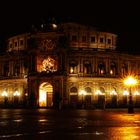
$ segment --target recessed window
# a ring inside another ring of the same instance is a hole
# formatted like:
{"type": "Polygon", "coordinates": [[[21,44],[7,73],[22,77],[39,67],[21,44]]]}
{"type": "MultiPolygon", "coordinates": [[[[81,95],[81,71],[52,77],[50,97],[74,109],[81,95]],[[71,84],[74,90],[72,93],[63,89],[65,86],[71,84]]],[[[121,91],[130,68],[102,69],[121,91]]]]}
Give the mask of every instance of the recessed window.
{"type": "Polygon", "coordinates": [[[128,68],[127,64],[122,64],[121,71],[122,75],[126,75],[128,72],[128,68]]]}
{"type": "Polygon", "coordinates": [[[20,40],[20,44],[22,47],[23,43],[23,40],[20,40]]]}
{"type": "Polygon", "coordinates": [[[74,74],[77,73],[77,62],[73,61],[72,60],[69,64],[69,72],[70,74],[74,74]]]}
{"type": "Polygon", "coordinates": [[[20,72],[20,63],[19,62],[15,62],[14,68],[13,72],[14,70],[14,76],[19,76],[20,72]]]}
{"type": "Polygon", "coordinates": [[[9,72],[9,62],[5,62],[3,68],[3,74],[4,76],[8,76],[9,72]]]}
{"type": "Polygon", "coordinates": [[[91,43],[95,43],[95,36],[93,37],[92,35],[91,39],[91,43]]]}
{"type": "Polygon", "coordinates": [[[76,87],[72,87],[70,90],[71,93],[77,93],[78,91],[76,87]]]}
{"type": "Polygon", "coordinates": [[[101,61],[98,65],[98,74],[100,75],[104,75],[105,73],[105,64],[102,62],[101,61]]]}
{"type": "Polygon", "coordinates": [[[110,44],[111,44],[111,39],[107,39],[107,43],[110,44]]]}
{"type": "Polygon", "coordinates": [[[10,43],[9,46],[9,48],[12,48],[12,43],[10,43]]]}
{"type": "Polygon", "coordinates": [[[17,42],[15,42],[15,47],[17,47],[17,42]]]}
{"type": "Polygon", "coordinates": [[[85,61],[84,64],[84,73],[87,74],[91,74],[92,71],[91,64],[89,61],[85,61]]]}
{"type": "Polygon", "coordinates": [[[86,42],[87,39],[86,36],[82,36],[82,42],[86,42]]]}
{"type": "Polygon", "coordinates": [[[76,42],[77,40],[77,36],[75,35],[72,36],[72,41],[76,42]]]}
{"type": "Polygon", "coordinates": [[[115,75],[116,73],[117,67],[116,69],[116,65],[113,61],[110,65],[110,75],[115,75]]]}
{"type": "Polygon", "coordinates": [[[100,43],[103,43],[104,39],[102,36],[100,39],[100,43]]]}

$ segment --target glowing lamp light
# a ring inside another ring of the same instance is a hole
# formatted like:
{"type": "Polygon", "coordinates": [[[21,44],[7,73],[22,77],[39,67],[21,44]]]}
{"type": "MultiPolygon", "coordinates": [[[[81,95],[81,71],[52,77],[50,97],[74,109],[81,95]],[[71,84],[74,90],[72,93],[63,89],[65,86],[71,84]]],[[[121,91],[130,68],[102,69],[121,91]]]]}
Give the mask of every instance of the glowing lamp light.
{"type": "Polygon", "coordinates": [[[74,70],[71,66],[70,71],[71,74],[72,72],[73,74],[74,70]]]}
{"type": "Polygon", "coordinates": [[[132,76],[128,76],[124,81],[124,84],[127,86],[133,86],[137,84],[137,80],[132,76]]]}
{"type": "Polygon", "coordinates": [[[5,91],[3,91],[2,95],[3,97],[7,97],[8,95],[9,94],[5,91]]]}
{"type": "Polygon", "coordinates": [[[39,99],[39,103],[40,107],[45,107],[46,105],[46,100],[47,94],[46,96],[46,91],[42,90],[40,90],[39,99]]]}
{"type": "Polygon", "coordinates": [[[134,95],[140,95],[138,91],[136,91],[135,90],[134,95]]]}
{"type": "Polygon", "coordinates": [[[99,90],[98,90],[94,93],[97,95],[102,95],[102,92],[99,90]]]}
{"type": "Polygon", "coordinates": [[[57,27],[57,25],[56,24],[52,24],[52,26],[55,30],[57,27]]]}
{"type": "Polygon", "coordinates": [[[110,74],[112,75],[113,74],[113,70],[110,70],[110,74]]]}
{"type": "Polygon", "coordinates": [[[130,75],[131,76],[129,76],[125,79],[124,80],[124,85],[128,86],[129,88],[129,99],[128,104],[129,102],[128,107],[128,113],[134,113],[133,101],[132,96],[131,87],[136,85],[137,83],[137,79],[134,77],[130,75]]]}
{"type": "Polygon", "coordinates": [[[110,95],[117,95],[116,91],[114,90],[113,89],[110,93],[110,95]]]}
{"type": "Polygon", "coordinates": [[[101,74],[104,74],[104,70],[101,70],[101,74]]]}
{"type": "Polygon", "coordinates": [[[20,93],[17,91],[15,91],[13,95],[14,96],[20,96],[20,93]]]}
{"type": "Polygon", "coordinates": [[[123,95],[129,95],[129,92],[125,90],[123,93],[123,95]]]}
{"type": "Polygon", "coordinates": [[[79,93],[79,95],[86,95],[86,91],[85,90],[81,90],[79,93]]]}

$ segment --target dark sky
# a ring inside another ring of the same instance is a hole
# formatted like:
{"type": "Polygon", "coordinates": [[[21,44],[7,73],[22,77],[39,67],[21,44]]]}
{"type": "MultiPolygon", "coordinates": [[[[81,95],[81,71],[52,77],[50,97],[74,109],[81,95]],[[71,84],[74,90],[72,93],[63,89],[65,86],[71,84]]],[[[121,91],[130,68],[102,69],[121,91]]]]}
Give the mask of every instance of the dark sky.
{"type": "Polygon", "coordinates": [[[84,0],[67,0],[63,1],[59,0],[48,0],[44,1],[40,0],[20,0],[16,1],[12,0],[4,0],[4,2],[1,0],[0,3],[0,44],[2,44],[3,40],[8,37],[17,33],[23,32],[29,29],[32,24],[39,23],[43,19],[47,20],[52,17],[55,17],[59,21],[73,21],[91,25],[106,31],[118,34],[118,46],[119,50],[129,50],[129,52],[135,52],[140,53],[139,37],[140,29],[140,10],[138,2],[136,4],[135,0],[130,2],[125,0],[122,2],[124,0],[114,0],[110,1],[106,0],[99,1],[90,0],[92,1],[84,0]]]}

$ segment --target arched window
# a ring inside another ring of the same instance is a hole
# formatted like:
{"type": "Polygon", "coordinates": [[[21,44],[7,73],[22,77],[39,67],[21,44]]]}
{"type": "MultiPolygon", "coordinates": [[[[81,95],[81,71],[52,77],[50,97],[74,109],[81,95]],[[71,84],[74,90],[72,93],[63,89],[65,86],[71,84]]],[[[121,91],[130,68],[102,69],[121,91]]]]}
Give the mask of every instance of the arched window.
{"type": "Polygon", "coordinates": [[[98,74],[100,75],[104,75],[105,73],[105,64],[102,62],[101,61],[98,65],[98,74]]]}
{"type": "Polygon", "coordinates": [[[100,90],[102,94],[105,94],[105,89],[102,87],[100,87],[100,90]]]}
{"type": "Polygon", "coordinates": [[[70,106],[75,107],[77,106],[78,100],[78,91],[76,87],[72,87],[71,89],[70,87],[70,96],[69,100],[70,102],[70,106]]]}
{"type": "Polygon", "coordinates": [[[117,92],[115,87],[114,86],[110,92],[110,95],[117,95],[117,92]]]}
{"type": "Polygon", "coordinates": [[[76,87],[72,87],[70,90],[71,93],[77,93],[77,91],[78,91],[76,87]]]}
{"type": "Polygon", "coordinates": [[[91,93],[91,88],[90,87],[86,87],[85,90],[87,93],[91,93]]]}

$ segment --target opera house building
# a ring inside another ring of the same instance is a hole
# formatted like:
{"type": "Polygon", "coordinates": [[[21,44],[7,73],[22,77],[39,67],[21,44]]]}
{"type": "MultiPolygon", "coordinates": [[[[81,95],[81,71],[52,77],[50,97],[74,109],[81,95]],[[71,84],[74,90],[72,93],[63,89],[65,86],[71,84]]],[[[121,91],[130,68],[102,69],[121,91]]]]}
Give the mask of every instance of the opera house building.
{"type": "MultiPolygon", "coordinates": [[[[139,78],[140,70],[140,56],[117,51],[116,52],[117,44],[117,35],[112,33],[98,31],[96,28],[76,23],[66,22],[68,23],[54,24],[50,24],[49,26],[41,25],[40,29],[36,30],[35,29],[30,32],[17,35],[11,37],[6,40],[6,48],[5,52],[0,54],[0,107],[22,107],[53,108],[57,108],[60,103],[63,108],[81,108],[90,109],[106,107],[107,108],[114,108],[127,107],[128,105],[130,88],[123,84],[124,77],[129,74],[133,74],[139,78]]],[[[135,107],[140,107],[140,88],[139,84],[137,84],[131,88],[133,102],[135,107]]]]}

